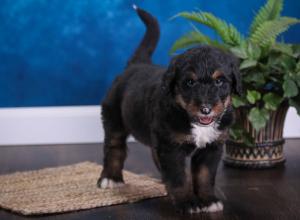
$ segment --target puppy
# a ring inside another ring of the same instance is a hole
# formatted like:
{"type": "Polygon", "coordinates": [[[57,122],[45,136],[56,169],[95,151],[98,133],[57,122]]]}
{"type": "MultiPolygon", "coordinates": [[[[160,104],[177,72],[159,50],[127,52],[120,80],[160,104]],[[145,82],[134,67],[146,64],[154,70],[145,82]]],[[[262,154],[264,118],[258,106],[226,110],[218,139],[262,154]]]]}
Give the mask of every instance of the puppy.
{"type": "Polygon", "coordinates": [[[214,194],[215,175],[222,152],[223,145],[228,127],[233,123],[234,118],[231,103],[231,93],[241,93],[241,81],[237,64],[237,59],[230,54],[209,46],[202,46],[190,49],[180,55],[174,57],[167,69],[152,64],[151,57],[159,38],[159,27],[156,19],[144,10],[135,7],[136,12],[147,27],[146,32],[139,46],[130,60],[123,74],[117,77],[102,104],[102,117],[105,131],[104,154],[104,168],[98,181],[98,186],[102,188],[111,188],[119,186],[123,183],[122,171],[126,154],[126,140],[129,134],[133,135],[135,139],[152,148],[152,154],[155,163],[161,173],[163,181],[170,197],[177,207],[186,212],[192,213],[221,211],[223,207],[222,202],[214,194]],[[186,158],[190,158],[190,169],[186,171],[186,158]]]}

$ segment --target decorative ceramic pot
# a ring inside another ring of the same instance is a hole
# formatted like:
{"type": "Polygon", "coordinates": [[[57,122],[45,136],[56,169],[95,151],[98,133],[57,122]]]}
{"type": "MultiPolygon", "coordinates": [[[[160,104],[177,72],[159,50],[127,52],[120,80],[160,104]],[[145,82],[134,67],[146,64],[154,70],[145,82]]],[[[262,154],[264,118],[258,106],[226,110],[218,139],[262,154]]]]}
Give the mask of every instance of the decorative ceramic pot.
{"type": "Polygon", "coordinates": [[[226,141],[225,150],[224,163],[230,166],[248,168],[268,168],[275,167],[281,165],[285,162],[285,158],[283,152],[284,141],[283,136],[283,131],[284,123],[288,107],[287,103],[284,103],[280,105],[276,111],[272,112],[268,121],[265,127],[258,132],[252,127],[247,117],[250,109],[244,108],[240,108],[236,110],[236,115],[238,120],[242,120],[244,129],[251,134],[255,141],[255,146],[248,146],[241,142],[230,140],[226,141]]]}

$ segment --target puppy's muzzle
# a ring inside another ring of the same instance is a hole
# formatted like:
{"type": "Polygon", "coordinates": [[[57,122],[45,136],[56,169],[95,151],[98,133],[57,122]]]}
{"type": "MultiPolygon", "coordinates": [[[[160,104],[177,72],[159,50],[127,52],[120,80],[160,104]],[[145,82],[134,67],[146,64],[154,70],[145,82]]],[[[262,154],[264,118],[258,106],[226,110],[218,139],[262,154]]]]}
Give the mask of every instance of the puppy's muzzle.
{"type": "Polygon", "coordinates": [[[201,113],[205,115],[211,114],[210,113],[212,109],[210,105],[201,105],[200,110],[201,113]]]}

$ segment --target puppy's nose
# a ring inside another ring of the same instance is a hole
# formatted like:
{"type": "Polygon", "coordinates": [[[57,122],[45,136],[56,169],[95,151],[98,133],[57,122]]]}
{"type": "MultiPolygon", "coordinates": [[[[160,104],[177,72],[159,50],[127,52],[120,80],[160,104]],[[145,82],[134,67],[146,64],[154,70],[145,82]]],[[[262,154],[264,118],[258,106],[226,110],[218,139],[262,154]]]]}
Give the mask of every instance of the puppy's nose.
{"type": "Polygon", "coordinates": [[[200,108],[201,113],[207,115],[211,112],[211,107],[206,105],[202,105],[200,108]]]}

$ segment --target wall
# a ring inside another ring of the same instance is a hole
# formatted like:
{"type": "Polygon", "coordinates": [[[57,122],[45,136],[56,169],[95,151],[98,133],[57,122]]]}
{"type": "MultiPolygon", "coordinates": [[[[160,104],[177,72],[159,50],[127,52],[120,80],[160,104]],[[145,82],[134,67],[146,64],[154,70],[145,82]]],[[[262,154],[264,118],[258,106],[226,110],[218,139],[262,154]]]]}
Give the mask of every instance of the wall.
{"type": "MultiPolygon", "coordinates": [[[[7,144],[26,144],[96,142],[103,140],[103,132],[100,120],[100,110],[98,106],[107,89],[117,74],[121,72],[128,59],[144,33],[144,27],[130,6],[134,3],[149,11],[158,18],[161,28],[161,39],[153,59],[156,64],[167,65],[170,58],[168,52],[174,40],[190,29],[189,23],[181,19],[170,21],[170,17],[183,10],[192,10],[198,8],[205,11],[211,11],[225,20],[234,23],[244,35],[256,10],[266,1],[262,0],[243,1],[239,0],[191,0],[187,1],[177,0],[151,0],[146,1],[138,0],[5,0],[0,0],[0,108],[0,145],[7,144]],[[61,106],[75,106],[73,107],[59,107],[61,106]],[[30,108],[39,106],[43,108],[30,108]]],[[[285,126],[285,137],[300,137],[300,119],[296,115],[294,109],[290,109],[285,126]]],[[[296,0],[286,0],[283,14],[299,17],[300,1],[296,0]]],[[[288,42],[299,42],[300,31],[299,26],[291,29],[281,37],[288,42]]],[[[203,32],[213,37],[214,33],[200,26],[203,32]]]]}
{"type": "MultiPolygon", "coordinates": [[[[146,1],[134,0],[14,0],[0,0],[0,107],[58,106],[79,105],[92,105],[99,104],[105,92],[117,74],[121,72],[128,59],[144,33],[144,27],[131,7],[132,3],[146,9],[158,18],[162,29],[161,39],[154,57],[154,61],[159,64],[166,65],[170,59],[168,51],[174,40],[191,28],[188,22],[178,19],[170,21],[170,17],[183,10],[199,9],[212,12],[224,19],[236,25],[241,32],[246,33],[251,19],[264,0],[241,1],[237,0],[191,0],[187,1],[177,0],[151,0],[146,1]]],[[[286,0],[283,14],[291,16],[299,16],[300,0],[286,0]]],[[[299,26],[293,28],[283,36],[287,42],[299,42],[300,30],[299,26]]],[[[200,28],[211,36],[215,36],[210,30],[200,28]]]]}

